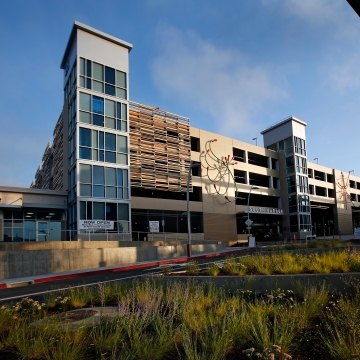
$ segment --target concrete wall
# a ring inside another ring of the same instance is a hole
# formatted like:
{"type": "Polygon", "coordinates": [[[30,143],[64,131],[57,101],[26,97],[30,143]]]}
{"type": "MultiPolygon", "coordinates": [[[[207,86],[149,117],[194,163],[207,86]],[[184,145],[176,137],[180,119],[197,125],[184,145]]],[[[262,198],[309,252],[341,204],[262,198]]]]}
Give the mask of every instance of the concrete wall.
{"type": "MultiPolygon", "coordinates": [[[[102,267],[146,261],[167,259],[182,256],[186,256],[186,245],[181,244],[161,246],[150,246],[150,245],[126,247],[118,247],[118,242],[111,242],[108,247],[100,247],[98,242],[56,242],[52,249],[44,247],[44,249],[30,250],[25,247],[21,249],[4,249],[4,246],[0,251],[0,279],[5,279],[47,274],[66,272],[84,269],[94,269],[102,267]]],[[[200,244],[192,246],[193,255],[208,252],[217,251],[224,249],[224,245],[214,244],[200,244]]],[[[35,244],[20,244],[29,246],[35,244]]],[[[8,245],[21,245],[19,244],[5,244],[8,245]]],[[[46,243],[36,245],[46,245],[46,243]]]]}

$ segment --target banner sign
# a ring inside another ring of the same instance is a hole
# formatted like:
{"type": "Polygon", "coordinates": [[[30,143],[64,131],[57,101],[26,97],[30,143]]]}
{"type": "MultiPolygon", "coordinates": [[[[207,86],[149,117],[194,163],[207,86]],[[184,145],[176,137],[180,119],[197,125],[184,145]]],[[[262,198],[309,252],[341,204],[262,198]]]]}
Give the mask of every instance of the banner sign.
{"type": "Polygon", "coordinates": [[[360,239],[360,227],[355,227],[354,230],[354,235],[356,239],[360,239]]]}
{"type": "Polygon", "coordinates": [[[276,208],[260,207],[249,207],[249,213],[258,213],[273,214],[277,214],[282,215],[283,213],[283,209],[276,208]]]}
{"type": "Polygon", "coordinates": [[[152,233],[158,233],[159,231],[159,221],[149,221],[149,231],[152,233]]]}
{"type": "Polygon", "coordinates": [[[79,229],[82,230],[114,230],[114,221],[100,220],[80,220],[79,223],[79,229]]]}

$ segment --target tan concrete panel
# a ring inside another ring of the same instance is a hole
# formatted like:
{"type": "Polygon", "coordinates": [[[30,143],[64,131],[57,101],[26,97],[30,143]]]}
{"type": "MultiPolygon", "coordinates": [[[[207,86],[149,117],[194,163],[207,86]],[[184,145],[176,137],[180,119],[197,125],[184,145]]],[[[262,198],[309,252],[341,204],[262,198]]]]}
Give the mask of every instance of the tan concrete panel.
{"type": "Polygon", "coordinates": [[[229,214],[214,214],[204,213],[204,235],[206,240],[232,240],[237,239],[236,216],[229,214]]]}

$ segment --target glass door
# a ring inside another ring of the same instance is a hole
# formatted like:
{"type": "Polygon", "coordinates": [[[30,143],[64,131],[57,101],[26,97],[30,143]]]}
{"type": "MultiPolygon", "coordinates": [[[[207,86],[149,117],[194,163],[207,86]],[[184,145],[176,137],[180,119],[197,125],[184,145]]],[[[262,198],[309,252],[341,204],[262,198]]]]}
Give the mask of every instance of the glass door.
{"type": "Polygon", "coordinates": [[[40,221],[38,221],[37,224],[37,241],[47,241],[48,239],[48,222],[40,221]]]}

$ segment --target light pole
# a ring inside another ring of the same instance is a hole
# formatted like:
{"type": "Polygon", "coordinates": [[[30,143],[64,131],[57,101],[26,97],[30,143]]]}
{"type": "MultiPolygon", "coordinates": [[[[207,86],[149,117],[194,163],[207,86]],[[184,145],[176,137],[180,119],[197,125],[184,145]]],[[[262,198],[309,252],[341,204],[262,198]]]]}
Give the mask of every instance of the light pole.
{"type": "Polygon", "coordinates": [[[248,207],[247,215],[247,219],[245,223],[247,226],[248,234],[250,237],[251,226],[253,222],[254,221],[250,220],[250,199],[251,191],[254,189],[260,189],[257,187],[252,185],[250,187],[247,199],[247,209],[248,207]]]}
{"type": "Polygon", "coordinates": [[[200,166],[200,164],[198,163],[193,163],[191,160],[189,167],[187,179],[187,190],[186,194],[187,208],[187,222],[188,234],[187,253],[187,257],[189,257],[190,258],[192,254],[191,249],[191,224],[190,211],[189,192],[189,188],[191,176],[191,170],[200,166]]]}

